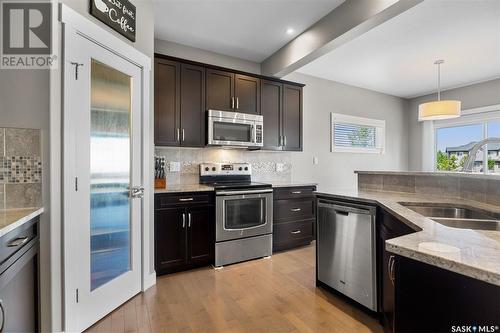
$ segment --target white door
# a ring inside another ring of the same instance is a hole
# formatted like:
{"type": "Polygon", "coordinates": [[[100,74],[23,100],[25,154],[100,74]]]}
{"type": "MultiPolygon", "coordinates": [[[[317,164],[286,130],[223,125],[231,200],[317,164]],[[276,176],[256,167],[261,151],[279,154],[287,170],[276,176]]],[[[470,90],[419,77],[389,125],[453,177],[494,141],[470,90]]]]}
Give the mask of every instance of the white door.
{"type": "Polygon", "coordinates": [[[81,331],[87,328],[133,296],[141,290],[141,167],[141,69],[113,52],[69,29],[64,33],[72,35],[65,37],[65,114],[65,175],[65,192],[65,259],[66,307],[66,331],[81,331]]]}

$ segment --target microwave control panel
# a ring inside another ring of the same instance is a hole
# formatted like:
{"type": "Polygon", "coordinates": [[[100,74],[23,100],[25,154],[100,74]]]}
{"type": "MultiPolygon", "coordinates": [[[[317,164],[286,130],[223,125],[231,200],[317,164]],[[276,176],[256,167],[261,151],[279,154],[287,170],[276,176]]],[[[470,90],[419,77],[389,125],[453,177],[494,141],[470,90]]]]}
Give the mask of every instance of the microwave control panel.
{"type": "Polygon", "coordinates": [[[256,143],[262,143],[263,141],[263,125],[256,125],[256,143]]]}

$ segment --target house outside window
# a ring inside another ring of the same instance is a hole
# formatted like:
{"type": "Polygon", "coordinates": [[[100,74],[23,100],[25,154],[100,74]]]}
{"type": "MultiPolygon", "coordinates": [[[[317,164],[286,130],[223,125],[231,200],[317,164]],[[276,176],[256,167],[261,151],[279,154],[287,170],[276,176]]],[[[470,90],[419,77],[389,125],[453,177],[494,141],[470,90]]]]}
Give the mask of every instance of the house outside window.
{"type": "MultiPolygon", "coordinates": [[[[434,122],[435,134],[435,171],[461,171],[471,149],[477,142],[486,138],[495,137],[500,137],[500,110],[491,112],[467,114],[461,118],[434,122]]],[[[500,144],[487,144],[476,156],[472,172],[476,173],[495,174],[500,174],[500,144]]]]}

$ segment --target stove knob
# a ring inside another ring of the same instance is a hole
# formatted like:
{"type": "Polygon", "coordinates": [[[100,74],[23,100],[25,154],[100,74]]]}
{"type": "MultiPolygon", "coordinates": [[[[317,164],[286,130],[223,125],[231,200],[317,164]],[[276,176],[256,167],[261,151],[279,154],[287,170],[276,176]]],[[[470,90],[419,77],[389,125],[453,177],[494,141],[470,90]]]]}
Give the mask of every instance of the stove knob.
{"type": "Polygon", "coordinates": [[[209,171],[209,167],[205,167],[205,171],[209,172],[207,171],[209,171]]]}
{"type": "Polygon", "coordinates": [[[216,171],[216,167],[212,167],[212,171],[216,172],[214,171],[216,171]]]}
{"type": "Polygon", "coordinates": [[[248,167],[245,167],[244,170],[247,171],[248,171],[248,167]]]}
{"type": "Polygon", "coordinates": [[[240,166],[238,170],[241,171],[244,169],[241,167],[240,166]]]}

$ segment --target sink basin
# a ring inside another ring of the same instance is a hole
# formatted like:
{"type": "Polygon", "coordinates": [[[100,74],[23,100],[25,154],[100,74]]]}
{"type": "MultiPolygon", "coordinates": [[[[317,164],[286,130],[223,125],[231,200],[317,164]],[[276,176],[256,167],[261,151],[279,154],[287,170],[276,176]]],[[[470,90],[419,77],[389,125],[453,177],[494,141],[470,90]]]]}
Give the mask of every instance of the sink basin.
{"type": "Polygon", "coordinates": [[[464,206],[458,206],[449,204],[427,203],[400,203],[404,206],[439,223],[450,227],[466,229],[487,230],[500,230],[500,214],[496,213],[464,206]]]}

